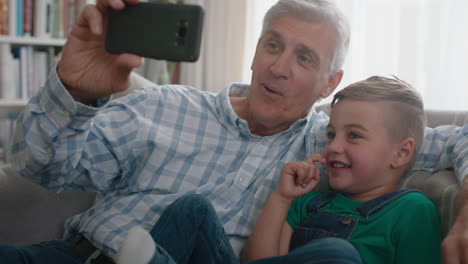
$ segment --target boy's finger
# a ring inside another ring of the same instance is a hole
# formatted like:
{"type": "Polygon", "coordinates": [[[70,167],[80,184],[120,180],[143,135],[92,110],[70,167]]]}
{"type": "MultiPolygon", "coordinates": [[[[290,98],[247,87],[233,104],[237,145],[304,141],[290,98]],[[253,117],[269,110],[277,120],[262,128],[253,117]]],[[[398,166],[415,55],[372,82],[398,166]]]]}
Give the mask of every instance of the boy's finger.
{"type": "Polygon", "coordinates": [[[322,155],[318,154],[312,154],[310,155],[306,158],[305,162],[309,164],[314,164],[315,162],[326,163],[326,160],[322,155]]]}
{"type": "Polygon", "coordinates": [[[313,176],[316,181],[319,181],[320,179],[320,170],[316,167],[315,166],[314,175],[315,176],[313,176]]]}
{"type": "Polygon", "coordinates": [[[310,178],[310,172],[314,170],[314,167],[308,164],[304,165],[306,166],[301,167],[300,173],[298,175],[298,179],[297,181],[298,185],[302,186],[303,187],[309,183],[311,179],[310,178]]]}

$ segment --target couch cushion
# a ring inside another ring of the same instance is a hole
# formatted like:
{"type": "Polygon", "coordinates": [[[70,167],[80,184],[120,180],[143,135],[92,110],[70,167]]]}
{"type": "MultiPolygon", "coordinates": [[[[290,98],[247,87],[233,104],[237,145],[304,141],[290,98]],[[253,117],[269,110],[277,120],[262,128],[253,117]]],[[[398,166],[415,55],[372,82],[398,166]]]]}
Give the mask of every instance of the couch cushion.
{"type": "Polygon", "coordinates": [[[96,194],[77,191],[66,191],[56,194],[21,177],[9,168],[0,169],[0,242],[15,245],[22,245],[60,238],[64,235],[64,223],[68,217],[84,211],[91,206],[96,194]]]}

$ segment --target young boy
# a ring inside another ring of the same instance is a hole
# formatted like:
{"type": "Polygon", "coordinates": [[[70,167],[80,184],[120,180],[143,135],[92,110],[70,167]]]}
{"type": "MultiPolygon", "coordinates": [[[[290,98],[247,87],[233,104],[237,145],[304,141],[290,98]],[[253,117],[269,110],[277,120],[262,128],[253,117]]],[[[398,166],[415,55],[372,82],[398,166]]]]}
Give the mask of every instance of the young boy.
{"type": "MultiPolygon", "coordinates": [[[[439,220],[437,210],[430,200],[421,193],[411,190],[398,190],[398,183],[410,168],[422,142],[425,124],[422,100],[409,84],[403,81],[381,77],[372,77],[351,85],[336,94],[332,103],[332,110],[327,130],[328,143],[322,155],[311,155],[303,162],[291,162],[286,164],[282,170],[277,188],[270,196],[244,249],[242,257],[242,262],[267,263],[312,263],[396,263],[441,263],[439,220]],[[328,182],[332,190],[324,192],[312,191],[320,180],[319,169],[314,165],[321,162],[328,172],[328,182]]],[[[155,255],[153,244],[144,242],[141,237],[151,238],[141,230],[132,230],[122,248],[119,263],[145,263],[135,262],[143,248],[139,245],[150,244],[153,248],[146,250],[148,260],[154,255],[152,263],[234,263],[238,261],[227,241],[221,224],[208,202],[196,195],[179,199],[168,208],[151,232],[152,238],[168,252],[158,248],[155,255]]]]}

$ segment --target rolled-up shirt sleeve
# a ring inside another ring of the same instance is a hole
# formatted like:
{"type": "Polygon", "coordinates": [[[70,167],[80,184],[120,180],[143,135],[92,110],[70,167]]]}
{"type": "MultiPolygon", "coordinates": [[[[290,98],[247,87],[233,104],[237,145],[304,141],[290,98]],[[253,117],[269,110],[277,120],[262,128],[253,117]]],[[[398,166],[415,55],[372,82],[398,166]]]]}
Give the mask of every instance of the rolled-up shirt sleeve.
{"type": "MultiPolygon", "coordinates": [[[[119,148],[115,149],[112,141],[106,138],[117,138],[124,135],[103,135],[111,130],[106,130],[110,123],[106,121],[106,115],[102,114],[102,118],[96,118],[97,114],[106,108],[106,104],[101,107],[95,107],[84,105],[75,101],[60,81],[56,71],[54,70],[36,96],[31,98],[24,111],[18,118],[10,149],[12,165],[20,174],[45,187],[53,190],[60,191],[66,188],[72,188],[97,191],[115,188],[117,183],[116,177],[121,176],[122,164],[120,160],[125,158],[120,154],[126,152],[121,149],[129,146],[119,148]]],[[[120,115],[122,119],[129,118],[125,113],[120,115]]],[[[133,132],[126,129],[127,136],[133,132]]],[[[119,133],[117,128],[114,133],[119,133]]],[[[133,126],[127,124],[129,128],[133,126]]],[[[116,125],[115,121],[112,125],[116,125]]]]}

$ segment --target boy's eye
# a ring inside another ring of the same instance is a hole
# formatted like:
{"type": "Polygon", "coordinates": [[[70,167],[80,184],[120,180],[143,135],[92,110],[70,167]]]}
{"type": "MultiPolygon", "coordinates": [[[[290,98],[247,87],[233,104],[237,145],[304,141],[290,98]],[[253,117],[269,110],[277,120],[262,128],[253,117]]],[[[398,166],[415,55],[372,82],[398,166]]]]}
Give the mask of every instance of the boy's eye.
{"type": "Polygon", "coordinates": [[[349,134],[349,138],[352,139],[359,139],[363,137],[359,134],[354,132],[350,132],[349,134]]]}
{"type": "Polygon", "coordinates": [[[329,131],[329,132],[326,133],[327,139],[330,140],[334,139],[336,135],[334,132],[329,131]]]}

